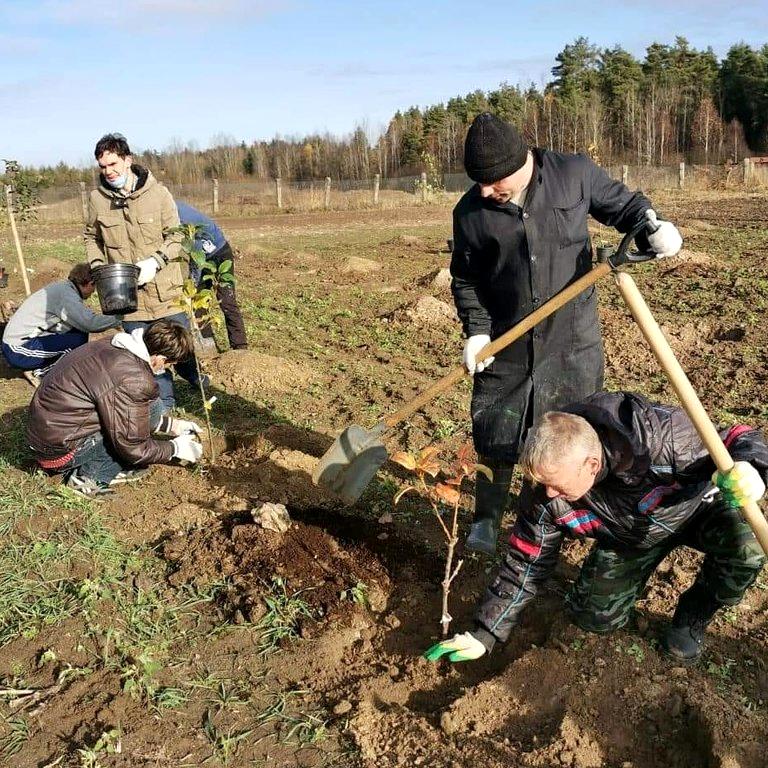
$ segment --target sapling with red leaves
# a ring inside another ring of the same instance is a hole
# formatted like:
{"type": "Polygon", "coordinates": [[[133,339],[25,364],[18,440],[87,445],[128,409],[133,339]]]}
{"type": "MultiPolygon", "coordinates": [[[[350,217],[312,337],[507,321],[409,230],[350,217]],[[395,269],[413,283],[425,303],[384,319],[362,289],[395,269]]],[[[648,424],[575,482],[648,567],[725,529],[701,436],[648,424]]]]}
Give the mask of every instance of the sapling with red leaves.
{"type": "Polygon", "coordinates": [[[442,590],[442,636],[447,637],[452,618],[448,610],[449,597],[451,585],[463,565],[463,560],[459,560],[454,568],[453,563],[456,545],[458,541],[458,514],[461,502],[461,486],[464,480],[473,477],[476,472],[481,472],[492,482],[494,473],[486,466],[475,462],[473,448],[465,444],[451,463],[441,463],[438,458],[442,448],[438,446],[429,446],[416,455],[406,452],[398,452],[391,459],[416,475],[417,484],[404,487],[393,497],[396,505],[407,492],[419,492],[428,502],[441,528],[447,543],[447,549],[442,590]],[[446,524],[443,513],[448,513],[450,523],[446,524]]]}

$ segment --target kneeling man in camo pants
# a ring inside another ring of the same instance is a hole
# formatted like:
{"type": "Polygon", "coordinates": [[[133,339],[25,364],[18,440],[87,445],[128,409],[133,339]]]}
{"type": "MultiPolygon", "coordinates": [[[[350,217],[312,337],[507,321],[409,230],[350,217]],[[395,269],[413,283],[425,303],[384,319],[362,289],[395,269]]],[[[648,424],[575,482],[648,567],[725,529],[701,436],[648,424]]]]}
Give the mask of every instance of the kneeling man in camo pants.
{"type": "Polygon", "coordinates": [[[740,514],[739,506],[745,499],[756,501],[763,497],[768,469],[768,446],[759,431],[741,424],[720,433],[736,465],[725,476],[717,472],[686,413],[681,408],[654,404],[636,394],[599,392],[565,409],[545,414],[528,437],[521,458],[521,468],[535,487],[531,503],[520,511],[510,538],[510,547],[478,610],[475,629],[433,646],[426,654],[432,661],[446,654],[451,661],[475,659],[507,639],[522,610],[553,572],[564,536],[597,540],[565,600],[575,623],[584,630],[603,634],[627,625],[645,584],[660,562],[675,548],[684,544],[706,554],[694,585],[681,595],[673,619],[662,640],[665,651],[683,662],[695,661],[701,654],[705,630],[719,608],[738,604],[767,560],[752,531],[740,514]]]}

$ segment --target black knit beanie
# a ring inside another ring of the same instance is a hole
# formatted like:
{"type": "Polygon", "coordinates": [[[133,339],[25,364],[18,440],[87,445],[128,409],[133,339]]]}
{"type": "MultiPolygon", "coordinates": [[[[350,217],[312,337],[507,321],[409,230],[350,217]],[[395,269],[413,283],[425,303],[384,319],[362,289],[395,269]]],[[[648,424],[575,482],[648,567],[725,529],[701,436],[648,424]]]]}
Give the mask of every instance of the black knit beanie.
{"type": "Polygon", "coordinates": [[[527,157],[528,147],[524,139],[515,127],[490,113],[486,112],[477,116],[470,127],[465,140],[464,163],[467,175],[476,182],[484,184],[491,184],[514,173],[524,165],[527,157]]]}

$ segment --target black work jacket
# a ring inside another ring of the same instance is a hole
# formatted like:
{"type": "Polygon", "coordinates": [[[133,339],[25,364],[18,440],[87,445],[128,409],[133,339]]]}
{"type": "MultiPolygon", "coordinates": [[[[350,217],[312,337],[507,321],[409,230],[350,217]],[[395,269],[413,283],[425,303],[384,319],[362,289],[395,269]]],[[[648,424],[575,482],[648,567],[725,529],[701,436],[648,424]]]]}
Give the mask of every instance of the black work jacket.
{"type": "MultiPolygon", "coordinates": [[[[577,501],[569,502],[562,498],[547,499],[545,488],[536,488],[529,505],[519,512],[509,540],[509,550],[477,613],[477,625],[501,641],[506,640],[521,611],[554,570],[564,537],[596,539],[600,547],[616,550],[648,550],[670,539],[689,523],[695,525],[695,515],[717,501],[717,490],[710,480],[715,468],[690,419],[682,408],[650,403],[638,394],[601,392],[563,409],[584,417],[597,432],[603,447],[603,466],[592,489],[577,501]]],[[[720,434],[734,461],[748,461],[768,480],[768,447],[760,431],[744,424],[724,429],[720,434]]]]}
{"type": "MultiPolygon", "coordinates": [[[[523,207],[481,198],[477,184],[462,197],[453,212],[454,248],[451,261],[452,289],[456,307],[466,335],[487,334],[494,339],[592,268],[592,250],[587,228],[588,214],[623,233],[629,231],[652,205],[646,197],[615,180],[586,156],[534,149],[534,171],[523,207]]],[[[524,426],[546,411],[580,399],[603,387],[603,355],[597,311],[597,296],[592,286],[501,353],[487,371],[476,375],[472,409],[475,443],[479,455],[515,461],[524,426]]]]}

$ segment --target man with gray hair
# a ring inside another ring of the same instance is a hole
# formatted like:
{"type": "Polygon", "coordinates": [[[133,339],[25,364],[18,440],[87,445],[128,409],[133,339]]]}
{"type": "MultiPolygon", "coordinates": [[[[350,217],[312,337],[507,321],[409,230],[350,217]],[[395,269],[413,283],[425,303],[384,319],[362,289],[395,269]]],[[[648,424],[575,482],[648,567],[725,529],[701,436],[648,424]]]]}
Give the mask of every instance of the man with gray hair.
{"type": "Polygon", "coordinates": [[[758,501],[763,496],[768,475],[768,447],[760,432],[746,425],[734,426],[720,433],[736,465],[727,475],[717,472],[687,414],[679,407],[654,404],[637,394],[600,392],[559,412],[546,413],[531,430],[520,459],[520,466],[535,488],[532,503],[520,510],[512,531],[509,550],[478,610],[475,629],[433,646],[426,654],[433,661],[447,654],[451,661],[474,660],[508,638],[522,611],[553,572],[564,536],[597,541],[565,599],[574,622],[587,632],[606,633],[629,624],[644,586],[660,562],[675,548],[684,544],[706,554],[694,584],[680,596],[673,619],[663,638],[663,648],[681,662],[694,662],[701,654],[705,631],[719,608],[738,604],[767,560],[752,531],[738,509],[744,500],[758,501]]]}
{"type": "Polygon", "coordinates": [[[50,284],[40,289],[27,298],[11,317],[3,334],[2,343],[3,354],[10,366],[22,370],[27,380],[35,386],[39,386],[39,379],[65,354],[87,342],[89,333],[95,333],[119,326],[122,321],[121,317],[107,316],[94,313],[84,302],[93,294],[95,287],[90,265],[84,263],[75,265],[70,272],[68,278],[50,284]]]}

